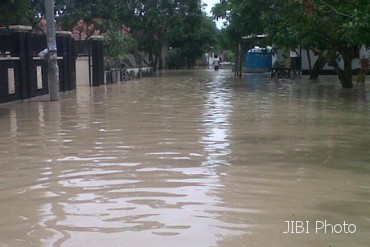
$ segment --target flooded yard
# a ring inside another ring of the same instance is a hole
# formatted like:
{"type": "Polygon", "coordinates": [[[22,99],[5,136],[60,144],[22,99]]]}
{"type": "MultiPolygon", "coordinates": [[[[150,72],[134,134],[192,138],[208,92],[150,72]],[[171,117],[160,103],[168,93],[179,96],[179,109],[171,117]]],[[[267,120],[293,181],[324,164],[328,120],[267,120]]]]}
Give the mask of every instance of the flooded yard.
{"type": "Polygon", "coordinates": [[[364,247],[370,245],[370,90],[366,88],[342,89],[334,77],[322,77],[317,84],[305,80],[271,80],[268,74],[248,75],[244,79],[234,78],[230,71],[223,70],[217,71],[186,71],[163,72],[154,77],[96,88],[79,87],[76,92],[61,95],[60,102],[22,102],[0,105],[0,246],[18,247],[60,246],[67,247],[95,246],[162,247],[221,247],[249,246],[299,247],[323,246],[364,247]]]}

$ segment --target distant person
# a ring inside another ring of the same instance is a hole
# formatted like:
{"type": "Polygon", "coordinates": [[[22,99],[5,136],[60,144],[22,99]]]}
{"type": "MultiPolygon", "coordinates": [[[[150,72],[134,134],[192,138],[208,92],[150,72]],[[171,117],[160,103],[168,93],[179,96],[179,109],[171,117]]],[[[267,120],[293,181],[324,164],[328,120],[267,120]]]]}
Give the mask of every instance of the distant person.
{"type": "Polygon", "coordinates": [[[216,72],[219,68],[219,63],[220,61],[217,55],[214,57],[213,63],[214,69],[216,72]]]}
{"type": "Polygon", "coordinates": [[[366,75],[370,66],[370,62],[369,58],[366,58],[364,57],[360,59],[360,63],[361,67],[360,71],[357,77],[357,84],[364,85],[365,83],[366,75]]]}

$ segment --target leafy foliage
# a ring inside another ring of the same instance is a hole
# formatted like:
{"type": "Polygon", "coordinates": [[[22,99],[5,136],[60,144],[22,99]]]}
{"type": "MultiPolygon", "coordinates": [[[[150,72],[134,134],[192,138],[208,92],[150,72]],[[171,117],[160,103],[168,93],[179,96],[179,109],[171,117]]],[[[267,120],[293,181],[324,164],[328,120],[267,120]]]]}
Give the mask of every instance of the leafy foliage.
{"type": "Polygon", "coordinates": [[[352,87],[352,74],[351,62],[360,46],[370,46],[370,4],[368,0],[347,1],[339,0],[268,0],[264,1],[254,0],[221,0],[219,4],[213,9],[214,16],[226,18],[230,23],[226,31],[231,38],[236,41],[244,35],[254,34],[264,32],[266,33],[274,44],[280,47],[291,48],[295,48],[299,46],[313,50],[320,56],[325,58],[334,68],[337,72],[343,87],[352,87]],[[339,67],[337,62],[339,58],[343,60],[344,64],[344,68],[339,67]]]}
{"type": "Polygon", "coordinates": [[[2,0],[0,6],[0,25],[20,24],[24,24],[27,22],[26,18],[29,14],[29,8],[30,2],[26,0],[2,0]]]}
{"type": "Polygon", "coordinates": [[[132,52],[136,47],[135,41],[134,41],[132,37],[125,35],[124,35],[116,30],[112,29],[110,29],[105,33],[104,42],[105,52],[106,56],[105,63],[107,68],[119,67],[120,65],[123,61],[126,55],[132,52]]]}
{"type": "Polygon", "coordinates": [[[217,28],[211,19],[202,14],[199,1],[195,0],[190,1],[183,1],[178,1],[172,21],[173,26],[169,38],[169,45],[175,49],[183,59],[185,67],[191,68],[194,64],[196,59],[198,58],[213,45],[216,43],[217,28]]]}
{"type": "Polygon", "coordinates": [[[235,42],[239,41],[241,37],[245,35],[256,34],[260,34],[264,33],[265,25],[262,21],[262,15],[264,11],[268,9],[270,5],[268,0],[221,0],[219,4],[216,4],[212,11],[215,18],[222,18],[226,20],[229,24],[226,30],[226,34],[231,41],[235,42]]]}
{"type": "Polygon", "coordinates": [[[366,34],[369,30],[369,10],[370,2],[366,1],[312,0],[296,1],[287,1],[275,0],[273,7],[270,11],[266,11],[265,18],[268,22],[267,31],[275,44],[292,48],[300,45],[307,49],[314,50],[316,54],[324,58],[334,68],[343,87],[352,87],[352,61],[355,57],[360,46],[365,45],[369,46],[369,36],[366,34]],[[344,64],[344,68],[339,68],[338,59],[342,59],[344,64]]]}
{"type": "MultiPolygon", "coordinates": [[[[80,39],[87,38],[98,30],[102,33],[106,33],[106,41],[107,57],[113,61],[120,60],[124,52],[128,52],[134,38],[136,49],[148,55],[150,63],[162,68],[161,59],[162,48],[167,45],[176,48],[187,65],[191,67],[195,60],[215,44],[217,30],[211,19],[207,18],[202,12],[201,0],[102,0],[101,0],[55,0],[55,7],[57,26],[64,30],[80,32],[80,39]]],[[[35,28],[43,17],[44,13],[43,0],[2,0],[0,7],[0,24],[16,23],[21,24],[30,24],[35,28]]]]}

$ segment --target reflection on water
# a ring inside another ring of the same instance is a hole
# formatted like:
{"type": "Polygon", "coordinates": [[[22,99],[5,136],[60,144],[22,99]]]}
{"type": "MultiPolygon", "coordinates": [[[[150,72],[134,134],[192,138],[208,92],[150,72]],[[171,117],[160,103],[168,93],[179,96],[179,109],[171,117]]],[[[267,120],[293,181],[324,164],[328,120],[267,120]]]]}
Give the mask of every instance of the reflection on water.
{"type": "Polygon", "coordinates": [[[328,77],[314,85],[306,81],[270,80],[266,74],[250,75],[243,79],[235,79],[229,71],[182,71],[163,73],[156,77],[98,88],[78,88],[77,93],[63,94],[60,102],[24,102],[0,106],[0,218],[0,246],[246,246],[367,246],[370,241],[370,192],[369,179],[370,91],[363,88],[343,90],[328,77]],[[353,223],[358,230],[353,234],[315,233],[315,222],[323,220],[333,224],[353,223]],[[286,229],[286,221],[309,221],[308,234],[283,234],[286,229]]]}

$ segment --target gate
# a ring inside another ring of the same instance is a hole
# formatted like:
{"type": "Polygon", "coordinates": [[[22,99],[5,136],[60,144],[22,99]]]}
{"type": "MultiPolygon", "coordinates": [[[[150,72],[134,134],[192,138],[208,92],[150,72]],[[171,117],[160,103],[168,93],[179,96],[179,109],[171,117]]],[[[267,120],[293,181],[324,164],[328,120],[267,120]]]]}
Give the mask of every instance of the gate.
{"type": "Polygon", "coordinates": [[[78,85],[87,86],[99,86],[105,84],[104,79],[104,62],[103,41],[101,36],[93,36],[88,40],[78,40],[74,41],[74,45],[76,54],[76,80],[78,85]]]}
{"type": "MultiPolygon", "coordinates": [[[[31,98],[38,96],[45,95],[49,93],[47,77],[47,65],[46,61],[38,56],[38,53],[47,47],[45,35],[33,33],[30,32],[31,28],[24,26],[11,26],[10,30],[0,29],[0,103],[31,98]]],[[[57,35],[58,58],[60,91],[70,91],[76,88],[75,56],[72,36],[64,32],[57,35]]]]}

